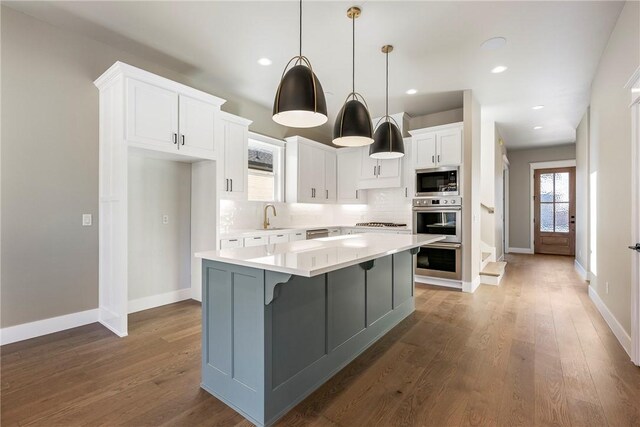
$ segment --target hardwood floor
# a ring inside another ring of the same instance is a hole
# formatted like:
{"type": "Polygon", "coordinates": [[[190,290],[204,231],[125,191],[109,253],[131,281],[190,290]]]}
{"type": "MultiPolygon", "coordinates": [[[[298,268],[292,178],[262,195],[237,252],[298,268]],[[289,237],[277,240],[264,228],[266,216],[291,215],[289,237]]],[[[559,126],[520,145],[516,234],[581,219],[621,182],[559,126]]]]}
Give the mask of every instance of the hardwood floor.
{"type": "MultiPolygon", "coordinates": [[[[587,296],[587,287],[573,271],[573,258],[534,255],[512,255],[500,287],[482,286],[473,294],[421,286],[417,288],[417,311],[285,416],[279,426],[367,426],[371,425],[470,426],[485,425],[640,426],[640,368],[634,367],[587,296]]],[[[238,414],[199,388],[200,364],[200,306],[194,302],[184,302],[130,315],[130,336],[121,340],[97,324],[5,346],[1,350],[1,426],[33,425],[222,426],[251,425],[238,414]]]]}

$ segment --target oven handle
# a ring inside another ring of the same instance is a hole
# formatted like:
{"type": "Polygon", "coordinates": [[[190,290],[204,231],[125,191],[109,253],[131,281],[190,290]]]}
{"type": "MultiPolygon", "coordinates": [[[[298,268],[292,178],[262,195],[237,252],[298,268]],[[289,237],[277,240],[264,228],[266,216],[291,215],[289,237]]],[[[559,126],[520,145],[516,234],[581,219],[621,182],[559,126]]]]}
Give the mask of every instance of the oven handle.
{"type": "Polygon", "coordinates": [[[434,244],[428,244],[423,246],[426,247],[437,248],[446,249],[457,249],[461,248],[462,244],[448,244],[432,243],[434,244]]]}
{"type": "Polygon", "coordinates": [[[458,206],[450,206],[448,207],[413,207],[413,211],[418,212],[431,212],[435,211],[446,212],[451,212],[460,211],[462,207],[458,206]]]}

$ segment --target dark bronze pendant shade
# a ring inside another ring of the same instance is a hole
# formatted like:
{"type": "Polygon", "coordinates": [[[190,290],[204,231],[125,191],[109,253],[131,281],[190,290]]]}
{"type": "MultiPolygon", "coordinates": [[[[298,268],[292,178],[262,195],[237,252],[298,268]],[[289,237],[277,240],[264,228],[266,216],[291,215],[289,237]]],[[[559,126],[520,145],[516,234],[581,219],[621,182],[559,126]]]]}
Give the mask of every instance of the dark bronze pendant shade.
{"type": "Polygon", "coordinates": [[[404,142],[401,133],[397,124],[393,118],[388,115],[388,86],[389,80],[388,54],[393,50],[393,46],[389,45],[384,45],[381,50],[386,55],[386,104],[385,115],[380,121],[374,135],[374,142],[370,147],[369,154],[371,158],[380,159],[390,159],[399,158],[404,156],[404,142]]]}
{"type": "Polygon", "coordinates": [[[404,156],[404,143],[402,135],[397,125],[388,119],[379,125],[374,134],[373,143],[370,147],[370,157],[378,159],[392,159],[404,156]]]}
{"type": "Polygon", "coordinates": [[[340,146],[355,147],[369,145],[373,143],[372,135],[373,133],[373,128],[370,115],[364,99],[360,94],[355,92],[355,19],[361,15],[361,8],[355,7],[348,8],[347,15],[352,21],[352,91],[347,97],[343,106],[338,114],[334,125],[333,136],[333,144],[340,146]]]}
{"type": "Polygon", "coordinates": [[[319,126],[327,122],[327,110],[325,96],[321,84],[313,71],[310,61],[302,53],[302,0],[300,0],[300,32],[300,53],[289,61],[285,67],[277,90],[273,108],[273,120],[282,125],[297,128],[306,128],[319,126]],[[288,67],[293,63],[293,67],[287,71],[288,67]]]}

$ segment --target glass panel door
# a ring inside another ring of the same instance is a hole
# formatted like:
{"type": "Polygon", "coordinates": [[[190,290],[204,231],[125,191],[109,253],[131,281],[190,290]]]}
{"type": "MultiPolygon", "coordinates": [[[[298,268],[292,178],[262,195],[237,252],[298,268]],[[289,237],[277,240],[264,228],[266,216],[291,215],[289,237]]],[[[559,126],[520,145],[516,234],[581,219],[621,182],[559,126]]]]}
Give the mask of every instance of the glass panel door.
{"type": "Polygon", "coordinates": [[[544,232],[569,233],[569,216],[570,212],[569,208],[570,198],[570,172],[555,172],[553,173],[544,173],[540,174],[539,194],[540,206],[540,212],[539,231],[544,232]]]}

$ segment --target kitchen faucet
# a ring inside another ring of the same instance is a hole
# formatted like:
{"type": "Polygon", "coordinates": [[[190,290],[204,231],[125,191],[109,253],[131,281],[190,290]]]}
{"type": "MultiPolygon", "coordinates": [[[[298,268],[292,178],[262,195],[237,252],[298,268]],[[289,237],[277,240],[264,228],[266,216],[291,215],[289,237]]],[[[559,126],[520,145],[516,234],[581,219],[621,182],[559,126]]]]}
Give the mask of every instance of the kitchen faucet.
{"type": "Polygon", "coordinates": [[[265,230],[269,228],[270,224],[267,211],[269,207],[271,207],[273,211],[273,215],[277,217],[276,207],[272,204],[267,204],[264,208],[263,227],[265,230]]]}

